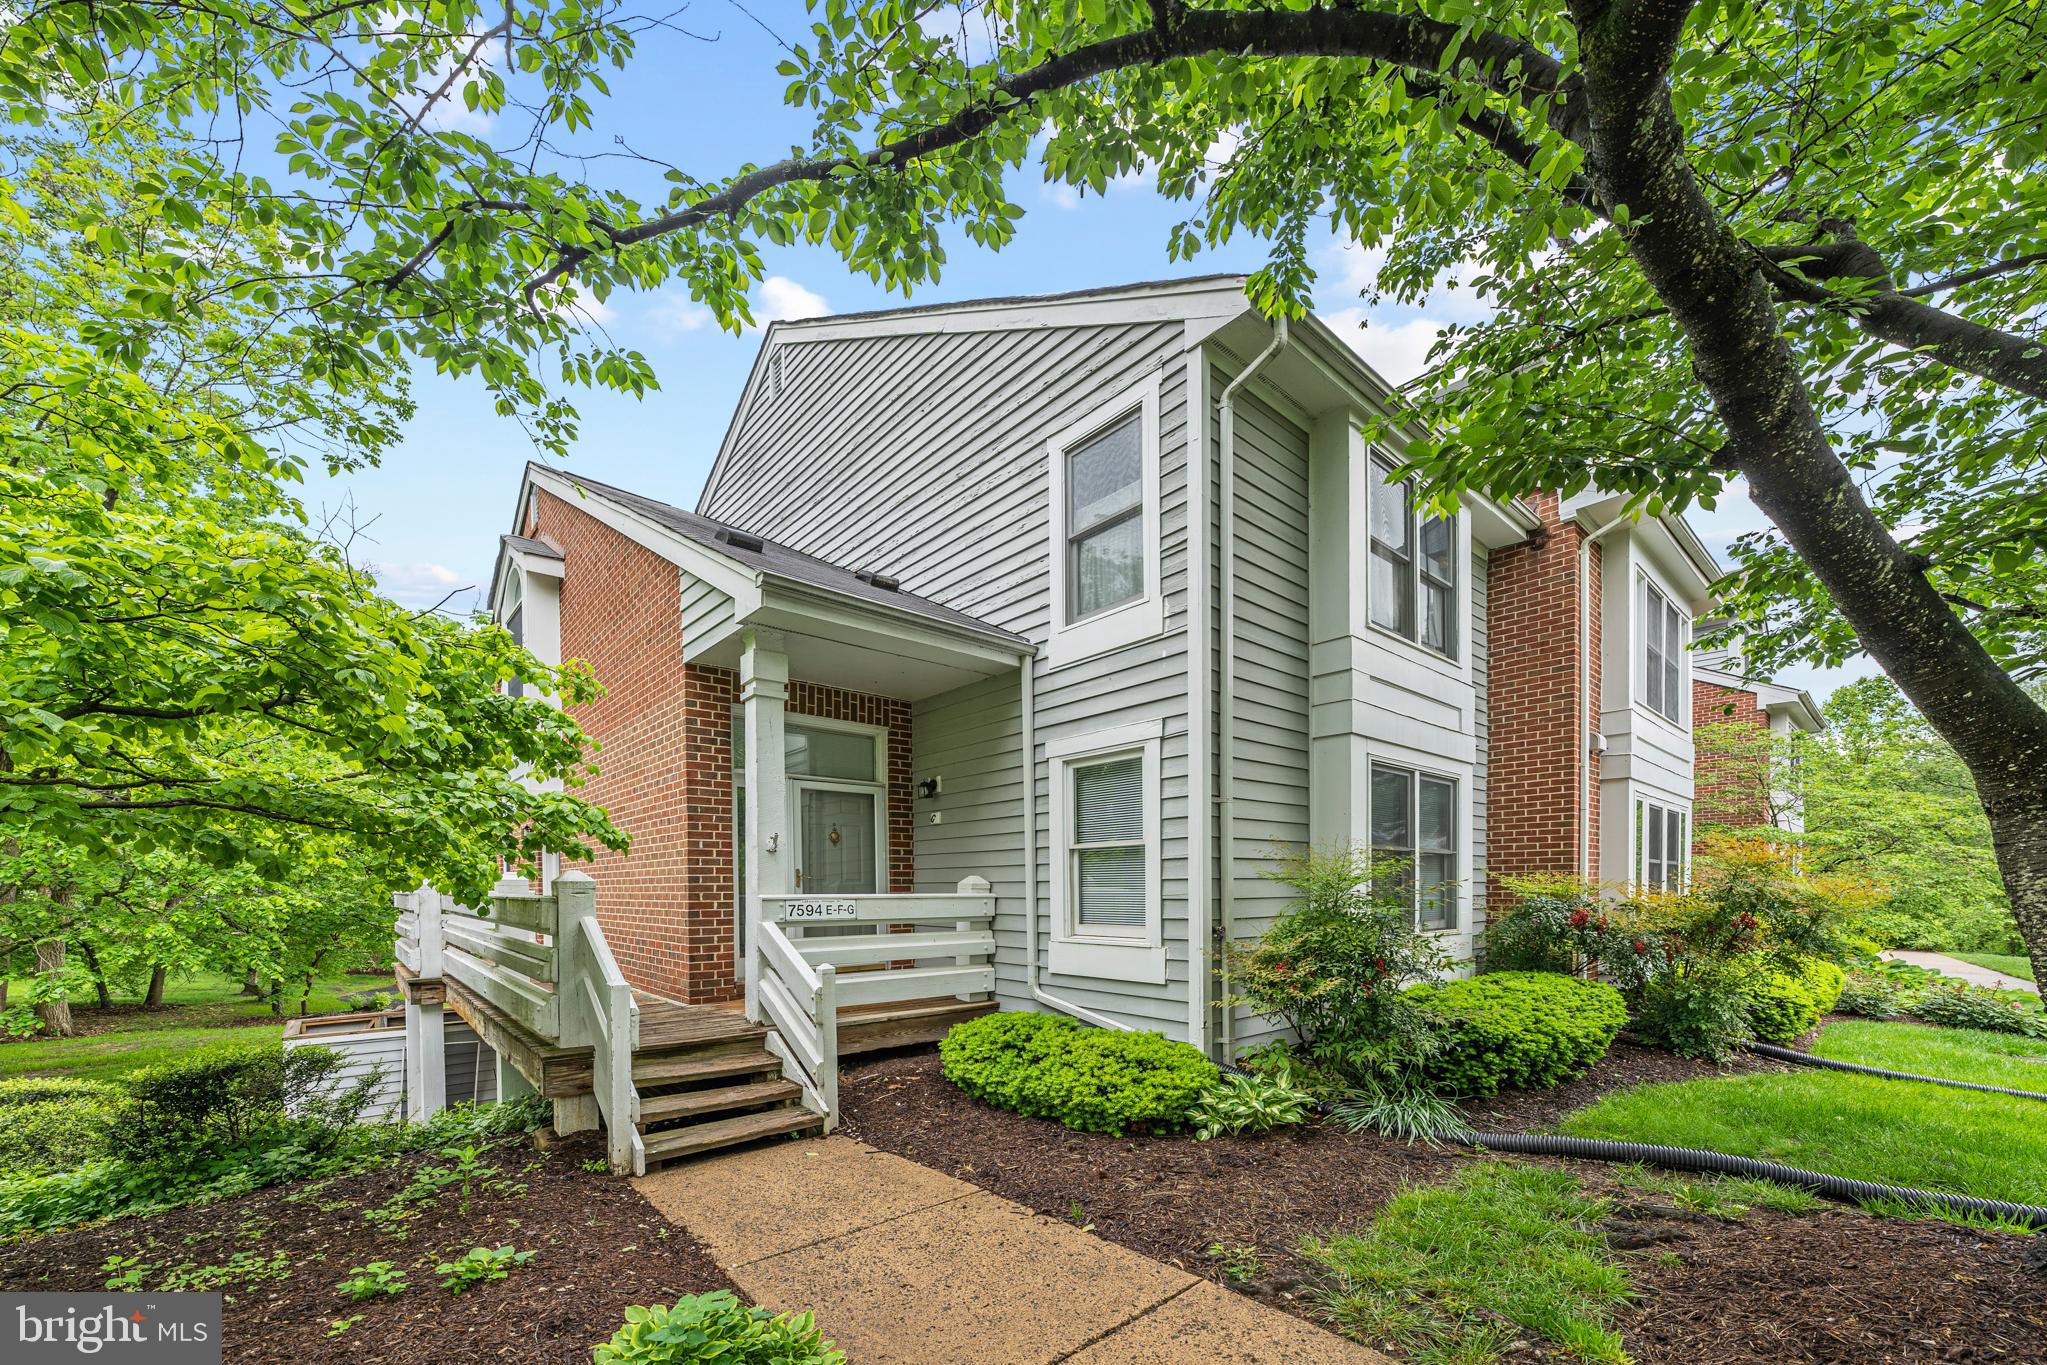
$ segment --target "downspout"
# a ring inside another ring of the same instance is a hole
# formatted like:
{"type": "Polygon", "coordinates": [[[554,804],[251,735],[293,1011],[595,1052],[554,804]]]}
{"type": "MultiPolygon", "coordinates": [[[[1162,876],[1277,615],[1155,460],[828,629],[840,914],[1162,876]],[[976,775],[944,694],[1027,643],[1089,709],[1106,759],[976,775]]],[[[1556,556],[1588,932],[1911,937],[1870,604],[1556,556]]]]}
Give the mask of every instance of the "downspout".
{"type": "Polygon", "coordinates": [[[1236,595],[1234,399],[1238,391],[1289,342],[1289,320],[1283,315],[1274,320],[1272,340],[1223,390],[1219,402],[1219,504],[1220,600],[1217,785],[1220,886],[1215,956],[1219,984],[1221,1060],[1234,1060],[1234,1009],[1228,1003],[1231,985],[1227,951],[1234,938],[1233,800],[1236,661],[1236,595]]]}
{"type": "Polygon", "coordinates": [[[1122,1030],[1128,1027],[1108,1017],[1052,995],[1040,988],[1038,973],[1038,899],[1037,890],[1036,789],[1034,656],[1020,660],[1020,712],[1023,836],[1023,895],[1026,936],[1025,982],[1028,996],[1035,1002],[1099,1027],[1122,1030]]]}
{"type": "Polygon", "coordinates": [[[1595,719],[1592,708],[1591,611],[1590,561],[1592,545],[1629,518],[1625,515],[1615,518],[1583,538],[1578,547],[1579,638],[1580,754],[1583,764],[1579,795],[1578,865],[1580,881],[1594,881],[1590,849],[1593,800],[1597,799],[1599,783],[1593,780],[1593,742],[1595,719]]]}

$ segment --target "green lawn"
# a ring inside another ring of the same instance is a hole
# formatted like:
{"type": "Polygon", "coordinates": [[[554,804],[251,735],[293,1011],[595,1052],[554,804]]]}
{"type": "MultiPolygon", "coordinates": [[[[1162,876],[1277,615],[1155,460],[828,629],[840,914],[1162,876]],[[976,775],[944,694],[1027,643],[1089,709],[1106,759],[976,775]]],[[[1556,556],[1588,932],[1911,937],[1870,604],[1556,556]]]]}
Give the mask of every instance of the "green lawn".
{"type": "Polygon", "coordinates": [[[2030,982],[2036,979],[2030,961],[2024,956],[1980,953],[1951,952],[1945,955],[2001,974],[2005,976],[2030,982]]]}
{"type": "MultiPolygon", "coordinates": [[[[1812,1051],[1822,1057],[1942,1078],[2047,1092],[2047,1040],[1969,1029],[1937,1028],[1911,1024],[1856,1020],[1828,1024],[1813,1042],[1812,1051]]],[[[2047,1123],[2047,1107],[2041,1108],[2040,1118],[2047,1123]]]]}
{"type": "Polygon", "coordinates": [[[1628,1360],[1610,1319],[1631,1295],[1627,1271],[1608,1253],[1599,1225],[1609,1206],[1583,1194],[1569,1173],[1514,1163],[1488,1161],[1464,1165],[1448,1185],[1411,1188],[1387,1202],[1366,1231],[1304,1246],[1304,1253],[1328,1267],[1334,1277],[1323,1302],[1340,1327],[1362,1343],[1395,1345],[1414,1360],[1449,1363],[1492,1360],[1519,1336],[1541,1337],[1582,1360],[1616,1362],[1628,1360]]]}
{"type": "Polygon", "coordinates": [[[2038,1102],[1907,1082],[1816,1071],[1795,1071],[1642,1086],[1614,1094],[1565,1118],[1559,1129],[1569,1135],[1695,1147],[1761,1158],[1827,1173],[1911,1187],[2047,1205],[2047,1113],[2038,1102]]]}
{"type": "MultiPolygon", "coordinates": [[[[61,1075],[105,1080],[162,1061],[187,1049],[216,1042],[272,1040],[282,1036],[282,1021],[273,1021],[268,1002],[239,995],[239,982],[209,973],[168,982],[164,1010],[143,1012],[134,1000],[117,1000],[115,1010],[103,1012],[74,1000],[73,1015],[82,1036],[0,1043],[0,1077],[23,1075],[61,1075]]],[[[378,989],[393,993],[388,977],[346,976],[317,979],[306,1003],[308,1014],[333,1013],[356,1008],[340,995],[378,989]]],[[[287,986],[282,1007],[290,1014],[298,1013],[297,989],[287,986]]]]}

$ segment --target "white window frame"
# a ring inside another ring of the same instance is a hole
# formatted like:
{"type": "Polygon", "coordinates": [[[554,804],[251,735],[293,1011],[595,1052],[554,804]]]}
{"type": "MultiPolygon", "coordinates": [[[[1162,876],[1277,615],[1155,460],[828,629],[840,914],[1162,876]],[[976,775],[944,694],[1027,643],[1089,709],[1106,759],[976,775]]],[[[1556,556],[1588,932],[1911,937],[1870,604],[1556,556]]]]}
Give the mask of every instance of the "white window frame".
{"type": "Polygon", "coordinates": [[[1369,856],[1378,857],[1378,849],[1372,844],[1371,769],[1381,767],[1406,773],[1411,779],[1408,815],[1411,837],[1415,844],[1412,855],[1419,858],[1420,803],[1420,781],[1425,778],[1450,784],[1453,794],[1455,848],[1451,851],[1453,876],[1444,884],[1451,886],[1449,923],[1439,926],[1421,926],[1418,891],[1412,910],[1416,931],[1436,936],[1452,936],[1469,932],[1470,913],[1467,895],[1471,837],[1469,805],[1472,782],[1468,775],[1435,769],[1399,756],[1371,755],[1366,762],[1364,840],[1369,856]]]}
{"type": "Polygon", "coordinates": [[[1406,575],[1410,589],[1414,634],[1410,636],[1374,618],[1369,577],[1366,585],[1362,616],[1370,630],[1412,649],[1428,659],[1462,666],[1470,624],[1466,617],[1471,567],[1465,515],[1460,511],[1449,518],[1452,541],[1452,573],[1449,610],[1450,649],[1439,649],[1422,641],[1423,578],[1420,537],[1423,520],[1411,494],[1413,478],[1394,480],[1389,471],[1401,464],[1400,458],[1376,445],[1365,452],[1366,474],[1365,525],[1357,530],[1364,548],[1368,576],[1386,571],[1373,545],[1371,495],[1376,486],[1401,494],[1402,514],[1407,523],[1408,545],[1406,575]]]}
{"type": "Polygon", "coordinates": [[[1052,911],[1047,967],[1052,974],[1163,985],[1166,980],[1166,952],[1163,939],[1161,804],[1161,753],[1164,721],[1160,720],[1098,730],[1046,742],[1050,794],[1052,911]],[[1078,925],[1076,889],[1073,882],[1073,777],[1076,769],[1130,755],[1140,757],[1146,880],[1144,925],[1127,928],[1078,925]]]}
{"type": "Polygon", "coordinates": [[[1636,598],[1640,643],[1634,651],[1640,683],[1637,699],[1642,711],[1680,729],[1690,728],[1690,636],[1692,620],[1676,595],[1646,572],[1642,572],[1636,598]],[[1674,650],[1676,657],[1676,697],[1666,697],[1669,709],[1659,709],[1649,702],[1650,650],[1650,628],[1652,612],[1657,616],[1657,629],[1661,631],[1665,610],[1675,613],[1678,639],[1674,642],[1666,642],[1666,655],[1674,650]]]}
{"type": "Polygon", "coordinates": [[[1053,668],[1156,637],[1164,631],[1164,614],[1160,546],[1160,378],[1152,377],[1124,391],[1052,437],[1047,443],[1047,468],[1051,630],[1047,661],[1053,668]],[[1143,592],[1135,599],[1077,619],[1071,615],[1068,558],[1067,462],[1070,452],[1134,413],[1140,418],[1143,543],[1143,592]]]}
{"type": "Polygon", "coordinates": [[[1650,797],[1637,797],[1633,802],[1633,813],[1631,870],[1634,883],[1641,887],[1659,890],[1681,891],[1688,885],[1691,868],[1691,811],[1685,807],[1650,797]],[[1664,869],[1675,869],[1675,876],[1667,881],[1660,879],[1652,880],[1649,873],[1648,821],[1652,814],[1662,823],[1665,836],[1664,869]],[[1673,851],[1670,846],[1669,819],[1673,814],[1677,817],[1677,848],[1673,851]]]}

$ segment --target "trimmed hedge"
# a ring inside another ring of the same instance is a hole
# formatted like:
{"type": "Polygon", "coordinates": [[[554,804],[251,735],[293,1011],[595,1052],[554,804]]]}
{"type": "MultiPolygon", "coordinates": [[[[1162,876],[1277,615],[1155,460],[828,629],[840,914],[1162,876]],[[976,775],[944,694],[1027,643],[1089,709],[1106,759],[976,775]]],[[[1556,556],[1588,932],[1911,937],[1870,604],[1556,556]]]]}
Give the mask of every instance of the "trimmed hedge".
{"type": "Polygon", "coordinates": [[[1819,958],[1805,958],[1795,974],[1762,967],[1752,969],[1741,977],[1741,989],[1753,1035],[1761,1042],[1787,1044],[1813,1028],[1839,1001],[1847,978],[1838,966],[1819,958]]]}
{"type": "Polygon", "coordinates": [[[944,1076],[971,1096],[1027,1116],[1052,1118],[1076,1130],[1121,1134],[1131,1127],[1174,1128],[1188,1122],[1197,1100],[1218,1081],[1221,1072],[1196,1049],[1154,1033],[1089,1028],[1063,1015],[1002,1011],[954,1026],[939,1046],[944,1076]]]}
{"type": "Polygon", "coordinates": [[[108,1155],[120,1104],[119,1097],[83,1094],[64,1098],[52,1098],[20,1103],[9,1101],[0,1112],[0,1176],[68,1170],[108,1155]]]}
{"type": "Polygon", "coordinates": [[[1603,1056],[1628,1017],[1622,993],[1610,986],[1553,972],[1494,972],[1467,979],[1412,987],[1406,994],[1444,1033],[1444,1046],[1422,1064],[1426,1079],[1450,1095],[1490,1096],[1504,1086],[1539,1088],[1550,1087],[1588,1068],[1603,1056]]]}
{"type": "Polygon", "coordinates": [[[77,1078],[24,1076],[0,1080],[0,1109],[55,1100],[93,1099],[111,1104],[119,1101],[125,1093],[118,1087],[104,1082],[77,1078]]]}

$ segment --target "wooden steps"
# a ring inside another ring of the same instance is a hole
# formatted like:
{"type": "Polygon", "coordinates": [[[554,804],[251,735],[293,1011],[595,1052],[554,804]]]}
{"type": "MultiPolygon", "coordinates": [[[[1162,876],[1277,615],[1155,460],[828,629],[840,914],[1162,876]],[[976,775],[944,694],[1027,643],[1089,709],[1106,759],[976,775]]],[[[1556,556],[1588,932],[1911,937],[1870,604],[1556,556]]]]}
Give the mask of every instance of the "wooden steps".
{"type": "Polygon", "coordinates": [[[821,1129],[823,1120],[820,1115],[799,1107],[783,1107],[675,1128],[644,1135],[647,1163],[666,1162],[745,1142],[821,1129]]]}
{"type": "Polygon", "coordinates": [[[640,1111],[642,1129],[658,1123],[769,1105],[780,1105],[800,1098],[801,1090],[795,1083],[778,1078],[730,1086],[692,1090],[642,1097],[640,1111]]]}
{"type": "Polygon", "coordinates": [[[635,1054],[633,1072],[635,1085],[644,1090],[651,1086],[667,1086],[723,1079],[763,1072],[780,1072],[781,1061],[763,1048],[707,1055],[691,1052],[649,1054],[643,1051],[635,1054]]]}

